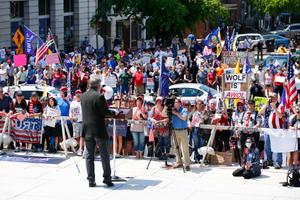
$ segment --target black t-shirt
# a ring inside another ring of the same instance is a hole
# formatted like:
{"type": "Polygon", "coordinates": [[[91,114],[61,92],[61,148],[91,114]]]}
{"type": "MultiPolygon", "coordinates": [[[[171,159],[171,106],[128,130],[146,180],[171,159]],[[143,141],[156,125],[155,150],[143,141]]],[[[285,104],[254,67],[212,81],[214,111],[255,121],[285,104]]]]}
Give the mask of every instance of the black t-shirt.
{"type": "Polygon", "coordinates": [[[13,102],[12,98],[10,96],[4,95],[2,100],[0,100],[0,111],[4,111],[3,110],[7,113],[10,111],[8,110],[11,110],[13,102]]]}

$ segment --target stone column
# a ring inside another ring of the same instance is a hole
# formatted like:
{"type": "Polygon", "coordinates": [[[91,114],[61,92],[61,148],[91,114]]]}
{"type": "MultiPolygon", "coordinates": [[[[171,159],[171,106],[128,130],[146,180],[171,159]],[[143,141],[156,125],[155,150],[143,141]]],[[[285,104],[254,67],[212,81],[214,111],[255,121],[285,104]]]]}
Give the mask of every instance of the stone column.
{"type": "Polygon", "coordinates": [[[11,37],[12,39],[11,32],[10,14],[10,1],[1,1],[0,6],[0,28],[0,47],[7,47],[11,46],[11,37]]]}
{"type": "Polygon", "coordinates": [[[26,0],[24,4],[24,25],[25,25],[33,31],[34,33],[39,34],[39,8],[38,1],[34,0],[26,0]]]}
{"type": "Polygon", "coordinates": [[[91,37],[90,36],[95,34],[95,30],[93,30],[90,26],[90,21],[93,16],[94,16],[96,8],[96,1],[94,0],[75,0],[74,3],[74,36],[75,46],[79,47],[84,39],[85,36],[91,37]]]}
{"type": "Polygon", "coordinates": [[[57,36],[58,48],[58,50],[64,49],[64,1],[62,0],[51,0],[50,9],[50,27],[53,34],[57,36]]]}

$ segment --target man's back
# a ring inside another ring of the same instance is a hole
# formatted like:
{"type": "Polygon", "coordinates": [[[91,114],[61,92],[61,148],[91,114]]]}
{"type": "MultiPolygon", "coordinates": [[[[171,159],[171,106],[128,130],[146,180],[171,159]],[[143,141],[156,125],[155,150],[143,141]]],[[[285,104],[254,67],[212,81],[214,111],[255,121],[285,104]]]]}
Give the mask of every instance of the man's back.
{"type": "Polygon", "coordinates": [[[85,137],[90,136],[106,139],[108,139],[108,137],[105,126],[105,122],[104,117],[105,117],[105,113],[108,109],[103,95],[101,95],[95,90],[91,89],[89,90],[83,94],[81,101],[82,110],[83,128],[83,133],[85,137]]]}

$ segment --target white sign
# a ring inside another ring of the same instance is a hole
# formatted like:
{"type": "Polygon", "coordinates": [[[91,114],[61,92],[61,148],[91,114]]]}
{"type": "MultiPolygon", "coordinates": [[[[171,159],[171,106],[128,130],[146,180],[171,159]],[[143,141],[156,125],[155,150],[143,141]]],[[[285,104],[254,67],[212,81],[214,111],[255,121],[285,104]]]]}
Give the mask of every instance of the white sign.
{"type": "Polygon", "coordinates": [[[283,83],[285,82],[285,77],[283,76],[276,76],[274,81],[276,82],[283,83]]]}
{"type": "Polygon", "coordinates": [[[143,57],[143,63],[146,64],[150,63],[151,55],[149,54],[144,54],[143,57]]]}
{"type": "Polygon", "coordinates": [[[48,107],[47,110],[46,117],[43,122],[44,123],[44,127],[45,126],[55,127],[56,121],[57,121],[55,117],[59,116],[60,114],[58,110],[48,107]]]}
{"type": "Polygon", "coordinates": [[[224,98],[233,99],[246,99],[246,92],[244,91],[224,91],[224,98]]]}
{"type": "Polygon", "coordinates": [[[1,59],[4,59],[6,55],[5,49],[0,49],[0,55],[1,59]]]}
{"type": "Polygon", "coordinates": [[[245,74],[226,74],[224,75],[225,77],[225,82],[228,83],[234,83],[232,82],[241,83],[246,83],[246,79],[247,75],[245,74]]]}
{"type": "Polygon", "coordinates": [[[112,75],[108,75],[104,80],[104,84],[107,86],[111,86],[109,87],[115,88],[117,83],[117,80],[115,76],[111,74],[112,75]]]}
{"type": "Polygon", "coordinates": [[[174,62],[174,58],[170,57],[168,57],[166,61],[166,62],[165,66],[168,67],[169,67],[173,66],[174,62]]]}
{"type": "Polygon", "coordinates": [[[240,91],[241,89],[241,84],[236,82],[233,82],[229,85],[231,85],[231,90],[236,91],[240,91]]]}

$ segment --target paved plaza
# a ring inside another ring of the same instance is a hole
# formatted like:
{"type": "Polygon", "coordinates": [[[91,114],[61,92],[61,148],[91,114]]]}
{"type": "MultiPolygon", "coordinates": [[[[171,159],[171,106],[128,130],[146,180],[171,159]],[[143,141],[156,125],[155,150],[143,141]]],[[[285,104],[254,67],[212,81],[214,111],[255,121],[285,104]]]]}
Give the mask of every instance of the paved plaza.
{"type": "MultiPolygon", "coordinates": [[[[114,188],[107,188],[102,183],[102,171],[100,161],[96,161],[96,181],[98,186],[94,188],[89,188],[86,178],[85,161],[80,157],[75,156],[62,161],[58,164],[50,164],[30,163],[6,161],[0,161],[0,200],[7,200],[74,200],[103,199],[107,200],[114,199],[179,199],[183,200],[206,199],[212,199],[249,200],[247,199],[263,200],[300,199],[300,188],[294,188],[282,187],[280,183],[286,179],[286,169],[276,170],[272,168],[262,171],[262,176],[250,180],[246,180],[232,177],[231,173],[238,166],[210,166],[200,167],[199,164],[193,164],[189,172],[183,173],[182,169],[176,169],[166,170],[162,168],[163,162],[155,160],[151,163],[149,169],[145,170],[149,160],[137,160],[133,158],[120,158],[116,160],[116,175],[127,179],[127,182],[117,182],[114,188]]],[[[57,153],[56,157],[65,158],[57,153]]],[[[49,156],[45,154],[42,156],[49,156]]]]}

